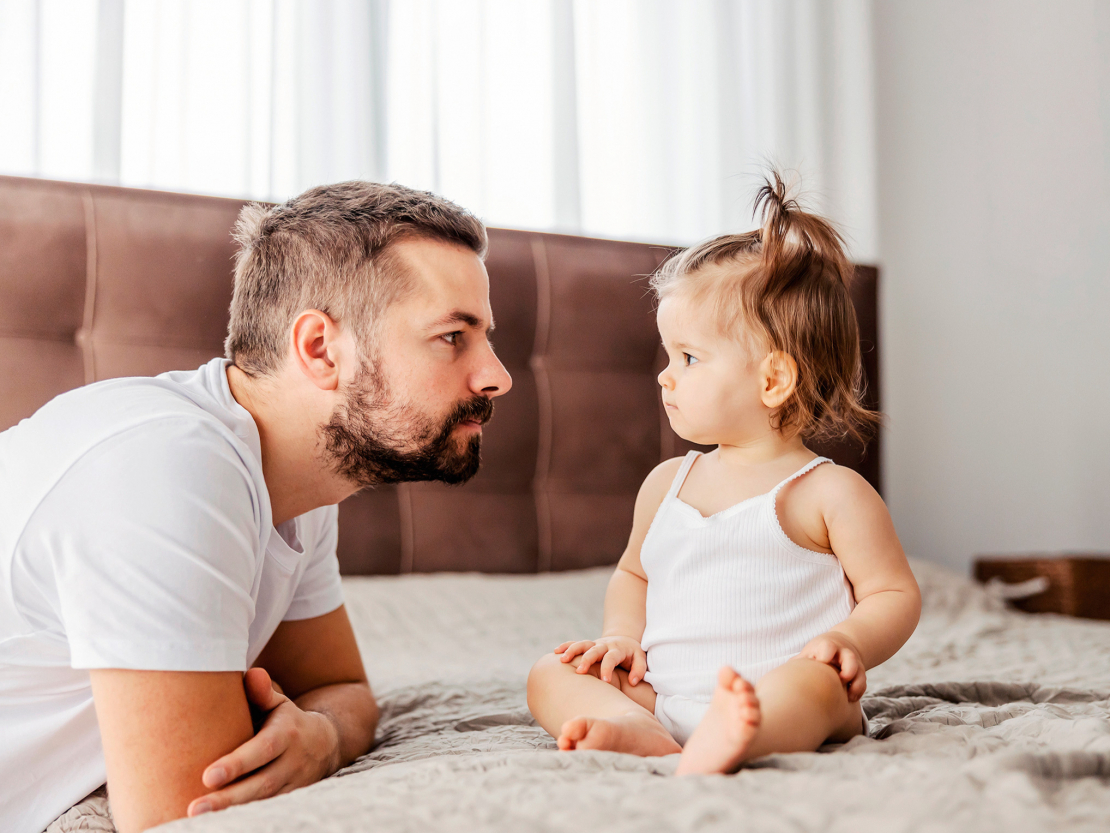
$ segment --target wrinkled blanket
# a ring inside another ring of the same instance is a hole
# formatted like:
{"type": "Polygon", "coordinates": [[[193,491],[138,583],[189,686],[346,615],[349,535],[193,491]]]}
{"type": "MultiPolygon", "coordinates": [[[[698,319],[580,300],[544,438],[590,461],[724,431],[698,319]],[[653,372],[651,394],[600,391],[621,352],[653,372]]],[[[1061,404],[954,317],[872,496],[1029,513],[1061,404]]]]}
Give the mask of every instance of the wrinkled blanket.
{"type": "MultiPolygon", "coordinates": [[[[871,722],[870,735],[812,753],[769,756],[730,776],[671,778],[678,756],[646,759],[600,752],[561,753],[527,713],[523,683],[532,661],[564,639],[597,635],[607,570],[540,576],[436,575],[345,579],[346,602],[383,710],[378,746],[369,754],[328,780],[284,796],[164,826],[167,833],[215,833],[225,831],[579,831],[763,830],[772,831],[1090,831],[1110,829],[1110,624],[1013,612],[966,579],[917,560],[913,563],[926,603],[919,630],[896,657],[869,673],[869,690],[863,704],[871,722]]],[[[103,795],[94,795],[53,824],[50,831],[111,830],[103,795]]]]}

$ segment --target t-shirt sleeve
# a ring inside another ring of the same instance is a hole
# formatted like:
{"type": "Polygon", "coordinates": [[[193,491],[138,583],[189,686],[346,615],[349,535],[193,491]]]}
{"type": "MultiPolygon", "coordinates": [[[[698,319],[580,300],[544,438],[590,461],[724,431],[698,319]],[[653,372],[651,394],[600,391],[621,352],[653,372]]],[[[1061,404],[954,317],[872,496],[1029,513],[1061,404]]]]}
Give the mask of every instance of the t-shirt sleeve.
{"type": "Polygon", "coordinates": [[[156,670],[245,671],[249,630],[254,611],[251,591],[257,572],[260,520],[259,502],[251,472],[219,427],[196,421],[165,419],[135,427],[91,449],[67,472],[36,512],[54,569],[60,613],[74,668],[118,668],[156,670]]]}
{"type": "Polygon", "coordinates": [[[283,620],[299,620],[317,617],[335,610],[343,604],[342,586],[337,557],[338,527],[338,506],[333,505],[316,510],[312,513],[316,534],[310,559],[283,620]]]}

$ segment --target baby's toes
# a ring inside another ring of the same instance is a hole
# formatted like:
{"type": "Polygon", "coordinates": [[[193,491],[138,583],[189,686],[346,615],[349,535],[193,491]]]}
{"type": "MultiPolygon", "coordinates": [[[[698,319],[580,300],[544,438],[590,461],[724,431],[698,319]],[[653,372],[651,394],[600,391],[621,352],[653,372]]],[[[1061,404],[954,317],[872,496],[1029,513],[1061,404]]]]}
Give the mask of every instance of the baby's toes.
{"type": "Polygon", "coordinates": [[[759,702],[754,693],[742,700],[743,718],[746,723],[751,726],[759,726],[761,722],[761,707],[759,702]]]}
{"type": "Polygon", "coordinates": [[[734,693],[743,697],[755,697],[755,689],[745,678],[738,676],[731,682],[731,689],[734,693]]]}
{"type": "Polygon", "coordinates": [[[748,685],[742,676],[729,666],[722,666],[719,671],[718,678],[718,686],[726,690],[738,690],[734,687],[741,684],[748,685]]]}
{"type": "Polygon", "coordinates": [[[583,717],[578,717],[567,721],[563,724],[557,743],[561,750],[570,750],[575,748],[578,742],[585,738],[588,733],[589,727],[589,722],[587,718],[583,717]]]}

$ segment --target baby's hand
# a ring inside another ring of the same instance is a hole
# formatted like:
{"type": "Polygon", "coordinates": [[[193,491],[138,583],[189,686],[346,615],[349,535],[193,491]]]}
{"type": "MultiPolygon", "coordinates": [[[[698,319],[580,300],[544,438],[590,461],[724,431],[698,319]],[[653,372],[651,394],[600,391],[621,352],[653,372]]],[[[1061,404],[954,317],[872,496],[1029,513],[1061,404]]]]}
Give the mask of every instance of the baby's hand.
{"type": "Polygon", "coordinates": [[[610,636],[592,640],[570,641],[562,643],[555,649],[555,653],[562,654],[561,662],[570,662],[575,656],[582,654],[582,660],[577,668],[577,673],[585,674],[593,664],[600,660],[600,679],[610,683],[613,671],[618,665],[629,670],[629,683],[634,686],[641,681],[646,671],[646,654],[638,641],[626,636],[610,636]]]}
{"type": "Polygon", "coordinates": [[[804,647],[799,656],[813,659],[829,665],[838,671],[840,678],[848,687],[848,702],[857,702],[866,691],[866,672],[859,651],[849,639],[840,633],[829,632],[813,639],[804,647]]]}

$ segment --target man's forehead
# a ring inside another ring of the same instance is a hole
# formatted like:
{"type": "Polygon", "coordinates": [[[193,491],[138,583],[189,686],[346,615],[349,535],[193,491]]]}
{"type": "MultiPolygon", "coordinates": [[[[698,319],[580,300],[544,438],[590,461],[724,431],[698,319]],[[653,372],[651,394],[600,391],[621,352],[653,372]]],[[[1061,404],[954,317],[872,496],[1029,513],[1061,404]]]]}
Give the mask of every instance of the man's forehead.
{"type": "Polygon", "coordinates": [[[411,288],[404,304],[421,325],[430,329],[440,326],[462,326],[485,330],[492,329],[492,315],[489,305],[489,282],[483,261],[472,251],[462,246],[446,242],[419,238],[402,241],[395,246],[409,277],[411,288]]]}

